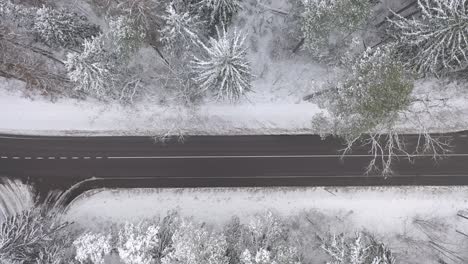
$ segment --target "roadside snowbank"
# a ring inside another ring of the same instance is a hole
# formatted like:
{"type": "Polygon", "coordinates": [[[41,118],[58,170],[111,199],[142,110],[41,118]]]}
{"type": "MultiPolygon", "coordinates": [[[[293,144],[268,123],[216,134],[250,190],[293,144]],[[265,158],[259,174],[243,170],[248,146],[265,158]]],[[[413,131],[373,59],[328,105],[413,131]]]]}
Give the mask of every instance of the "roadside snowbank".
{"type": "MultiPolygon", "coordinates": [[[[116,104],[106,104],[92,99],[84,100],[62,98],[52,101],[40,96],[25,97],[22,88],[14,91],[1,86],[12,86],[3,80],[0,81],[0,133],[55,135],[129,135],[202,134],[213,135],[234,134],[312,134],[311,122],[314,116],[322,111],[316,104],[299,100],[294,101],[293,97],[273,98],[266,100],[266,96],[253,97],[254,101],[246,101],[236,104],[224,104],[220,102],[210,102],[191,109],[175,106],[164,106],[143,102],[134,107],[126,107],[116,104]]],[[[420,114],[418,118],[434,132],[462,130],[466,128],[468,113],[468,93],[462,91],[456,86],[449,86],[442,89],[436,94],[429,87],[434,83],[423,83],[418,91],[421,98],[449,98],[444,104],[431,106],[432,112],[420,114]]],[[[407,132],[415,131],[418,124],[415,122],[402,124],[401,129],[407,132]]]]}
{"type": "Polygon", "coordinates": [[[169,132],[186,132],[192,134],[241,134],[258,133],[262,134],[275,133],[295,133],[307,131],[314,114],[321,110],[315,105],[306,102],[294,103],[266,103],[235,105],[210,103],[194,110],[145,104],[140,107],[128,108],[118,105],[108,105],[92,100],[82,101],[71,99],[59,99],[54,103],[41,98],[24,98],[20,92],[10,92],[0,88],[0,106],[2,110],[0,114],[0,131],[27,134],[105,134],[111,135],[128,134],[163,134],[169,132]]]}
{"type": "MultiPolygon", "coordinates": [[[[243,219],[257,212],[270,209],[284,216],[296,214],[302,211],[314,209],[332,215],[339,215],[344,212],[348,221],[358,228],[366,228],[376,232],[403,232],[407,224],[415,217],[439,217],[449,219],[456,219],[456,214],[458,210],[468,209],[468,187],[378,187],[368,188],[350,187],[328,188],[319,187],[313,188],[283,188],[211,188],[189,189],[141,189],[119,190],[99,190],[86,193],[73,202],[69,207],[68,218],[80,224],[88,226],[98,226],[106,221],[119,222],[131,221],[163,215],[168,211],[177,208],[183,216],[193,216],[199,220],[219,224],[229,220],[232,215],[236,215],[243,219]]],[[[466,227],[468,233],[468,221],[466,227]]]]}

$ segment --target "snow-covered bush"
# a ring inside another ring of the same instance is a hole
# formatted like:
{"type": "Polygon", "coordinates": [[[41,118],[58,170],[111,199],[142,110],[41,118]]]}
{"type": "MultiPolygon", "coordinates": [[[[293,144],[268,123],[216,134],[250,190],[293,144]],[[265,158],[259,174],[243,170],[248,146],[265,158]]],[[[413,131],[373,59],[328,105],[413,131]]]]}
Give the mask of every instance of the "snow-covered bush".
{"type": "Polygon", "coordinates": [[[94,264],[104,264],[104,257],[110,253],[112,249],[111,244],[111,236],[102,234],[88,232],[83,234],[76,239],[73,243],[76,249],[76,253],[75,258],[79,263],[86,264],[90,261],[94,264]]]}
{"type": "Polygon", "coordinates": [[[134,224],[126,223],[123,228],[118,231],[118,238],[117,247],[120,258],[127,264],[150,264],[153,260],[153,252],[159,244],[159,227],[152,225],[147,226],[142,223],[134,224]]]}
{"type": "Polygon", "coordinates": [[[362,264],[366,263],[373,264],[395,264],[396,262],[391,252],[384,244],[376,242],[372,237],[361,233],[358,233],[354,238],[346,238],[343,234],[339,235],[333,235],[322,243],[321,247],[331,260],[326,264],[362,264]]]}
{"type": "Polygon", "coordinates": [[[217,39],[210,38],[207,45],[203,44],[201,45],[204,52],[204,56],[199,56],[195,57],[191,64],[193,71],[193,80],[199,87],[201,91],[213,91],[219,99],[224,98],[233,101],[237,100],[251,90],[251,83],[252,75],[249,61],[247,59],[247,48],[245,44],[246,36],[238,31],[227,31],[223,28],[217,28],[217,39]]]}
{"type": "Polygon", "coordinates": [[[135,20],[130,17],[126,16],[120,16],[111,19],[109,23],[109,42],[111,42],[115,52],[115,56],[120,57],[126,57],[134,52],[141,46],[145,39],[146,35],[145,28],[141,27],[135,20]]]}
{"type": "Polygon", "coordinates": [[[169,253],[161,259],[161,263],[166,264],[228,264],[228,259],[226,256],[226,242],[225,238],[222,234],[209,231],[205,227],[196,225],[195,223],[184,219],[172,237],[172,244],[169,253]]]}
{"type": "Polygon", "coordinates": [[[303,8],[301,15],[301,29],[304,40],[304,47],[311,52],[313,56],[325,61],[334,62],[340,58],[342,53],[344,53],[353,40],[352,35],[355,32],[363,29],[363,26],[367,20],[371,12],[371,4],[369,0],[302,0],[303,8]]]}
{"type": "Polygon", "coordinates": [[[407,62],[410,67],[420,73],[432,73],[438,75],[442,75],[449,72],[463,70],[467,68],[468,64],[467,52],[468,46],[468,2],[465,0],[418,0],[418,5],[422,13],[422,17],[417,19],[408,19],[396,14],[394,19],[390,20],[392,26],[390,32],[397,40],[400,57],[407,62]]]}
{"type": "Polygon", "coordinates": [[[159,31],[161,35],[161,40],[168,48],[169,52],[176,53],[177,51],[189,49],[191,45],[196,45],[200,42],[199,38],[198,33],[201,23],[198,16],[191,13],[187,11],[180,11],[175,9],[172,5],[168,5],[165,13],[162,17],[164,23],[163,27],[159,31]]]}
{"type": "Polygon", "coordinates": [[[75,13],[72,13],[65,10],[58,10],[47,7],[43,7],[38,9],[37,10],[34,19],[33,30],[39,40],[48,45],[54,47],[58,46],[65,47],[75,47],[81,45],[84,39],[86,39],[97,36],[99,33],[99,27],[88,22],[86,18],[75,13]]]}
{"type": "Polygon", "coordinates": [[[210,20],[210,24],[213,25],[219,23],[227,25],[231,22],[232,16],[236,14],[242,7],[242,0],[202,0],[198,3],[201,8],[202,12],[206,12],[208,15],[210,20]]]}
{"type": "Polygon", "coordinates": [[[104,48],[104,41],[102,36],[100,36],[89,40],[85,40],[83,46],[83,51],[80,53],[69,53],[65,62],[70,80],[76,84],[75,89],[99,97],[103,97],[111,93],[117,78],[114,72],[114,67],[109,55],[104,48]]]}

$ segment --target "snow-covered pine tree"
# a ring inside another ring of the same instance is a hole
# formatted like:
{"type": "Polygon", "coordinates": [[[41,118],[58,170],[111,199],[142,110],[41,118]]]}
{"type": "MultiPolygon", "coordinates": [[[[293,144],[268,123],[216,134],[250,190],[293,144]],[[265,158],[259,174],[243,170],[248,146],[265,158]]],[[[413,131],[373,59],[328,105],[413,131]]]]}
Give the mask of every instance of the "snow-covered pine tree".
{"type": "Polygon", "coordinates": [[[369,48],[355,63],[351,68],[350,72],[343,82],[339,82],[333,90],[326,95],[329,96],[327,108],[340,122],[338,133],[346,138],[351,139],[357,137],[361,134],[369,132],[380,126],[391,126],[397,119],[399,114],[407,110],[411,102],[411,96],[414,86],[412,81],[407,75],[401,62],[395,59],[392,47],[381,47],[373,50],[369,48]]]}
{"type": "Polygon", "coordinates": [[[98,26],[90,23],[85,17],[64,9],[55,9],[44,6],[40,8],[21,5],[5,1],[0,4],[0,11],[2,24],[13,26],[18,29],[26,33],[34,36],[35,40],[43,43],[51,47],[76,47],[81,45],[84,39],[90,38],[98,35],[100,31],[98,26]]]}
{"type": "Polygon", "coordinates": [[[118,78],[115,73],[114,67],[118,62],[111,60],[111,57],[104,47],[104,41],[103,34],[99,36],[91,39],[85,39],[83,46],[83,51],[80,53],[69,53],[65,62],[70,80],[76,84],[75,90],[82,91],[100,98],[104,98],[114,91],[112,91],[118,78]]]}
{"type": "Polygon", "coordinates": [[[199,45],[200,40],[198,35],[201,24],[198,15],[191,14],[189,11],[181,11],[177,10],[173,5],[168,5],[166,9],[166,13],[162,17],[164,24],[160,30],[161,40],[167,47],[169,52],[176,54],[178,51],[183,50],[189,49],[190,46],[194,45],[199,45]]]}
{"type": "Polygon", "coordinates": [[[54,47],[73,47],[80,46],[85,38],[86,39],[97,36],[99,33],[99,26],[89,23],[85,17],[65,10],[59,10],[50,8],[45,6],[36,10],[32,28],[37,38],[45,44],[54,47]]]}
{"type": "Polygon", "coordinates": [[[198,4],[202,12],[207,14],[209,16],[210,24],[213,25],[220,23],[226,25],[227,25],[231,22],[232,16],[236,14],[242,7],[242,0],[201,0],[198,4]]]}
{"type": "Polygon", "coordinates": [[[346,48],[353,42],[352,34],[362,29],[370,14],[372,5],[369,0],[301,0],[303,5],[303,10],[301,14],[301,29],[304,41],[304,47],[312,53],[312,55],[327,62],[334,62],[340,58],[342,53],[346,52],[346,48]]]}
{"type": "Polygon", "coordinates": [[[238,31],[226,31],[224,27],[217,27],[217,39],[210,38],[207,45],[203,44],[201,45],[204,52],[204,57],[194,57],[191,63],[193,71],[193,79],[202,91],[213,91],[217,95],[218,99],[224,98],[233,101],[237,100],[251,90],[251,85],[252,75],[249,61],[247,59],[247,49],[245,45],[246,36],[238,31]]]}
{"type": "Polygon", "coordinates": [[[14,4],[9,1],[0,1],[0,20],[4,25],[13,24],[20,27],[25,26],[32,27],[32,21],[34,18],[34,12],[32,12],[32,8],[30,8],[20,5],[14,4]]]}
{"type": "MultiPolygon", "coordinates": [[[[344,81],[339,82],[322,95],[319,104],[326,109],[330,116],[323,116],[314,121],[317,130],[327,126],[334,136],[342,137],[346,141],[343,157],[356,146],[367,147],[373,156],[366,169],[366,173],[380,172],[385,177],[392,173],[391,167],[398,154],[405,155],[410,159],[412,157],[395,128],[396,123],[401,120],[402,115],[409,112],[413,101],[412,93],[414,85],[412,80],[405,71],[403,64],[396,59],[392,47],[384,47],[373,50],[368,49],[352,67],[344,81]]],[[[438,142],[429,137],[424,141],[440,146],[438,142]]],[[[427,151],[418,147],[414,149],[415,154],[427,151]]],[[[433,153],[446,151],[437,148],[433,153]]]]}
{"type": "Polygon", "coordinates": [[[132,53],[139,49],[144,41],[146,36],[146,31],[144,27],[140,24],[130,17],[126,16],[119,16],[115,18],[112,18],[109,23],[109,27],[108,38],[110,43],[113,47],[115,49],[114,52],[116,56],[126,58],[132,53]]]}
{"type": "Polygon", "coordinates": [[[390,32],[397,40],[400,57],[407,62],[410,67],[421,74],[430,73],[437,75],[443,75],[449,72],[457,71],[466,69],[468,65],[468,59],[467,55],[468,45],[468,0],[418,0],[418,5],[422,13],[422,17],[417,19],[408,19],[396,14],[394,19],[390,20],[392,26],[390,32]]]}

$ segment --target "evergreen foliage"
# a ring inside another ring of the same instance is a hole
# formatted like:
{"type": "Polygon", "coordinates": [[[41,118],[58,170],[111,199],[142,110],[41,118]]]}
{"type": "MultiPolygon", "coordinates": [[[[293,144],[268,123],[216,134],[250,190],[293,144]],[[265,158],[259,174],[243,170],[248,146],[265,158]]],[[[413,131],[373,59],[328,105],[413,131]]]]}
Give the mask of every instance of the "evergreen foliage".
{"type": "Polygon", "coordinates": [[[304,40],[304,47],[319,59],[328,62],[336,62],[340,58],[352,41],[352,34],[357,31],[362,29],[370,15],[372,6],[369,0],[302,0],[303,10],[301,14],[301,28],[304,40]]]}
{"type": "Polygon", "coordinates": [[[226,32],[225,27],[217,29],[217,39],[210,38],[207,45],[203,44],[202,46],[204,53],[204,57],[195,57],[192,63],[193,74],[194,74],[193,80],[199,87],[201,91],[212,91],[217,95],[218,99],[227,99],[233,101],[237,100],[251,90],[251,83],[252,77],[250,65],[247,59],[247,49],[245,45],[246,36],[237,31],[226,32]]]}
{"type": "Polygon", "coordinates": [[[203,12],[207,13],[210,21],[210,25],[221,24],[228,25],[233,17],[242,7],[242,0],[201,0],[198,4],[203,12]]]}
{"type": "Polygon", "coordinates": [[[466,69],[468,65],[467,51],[468,47],[468,2],[464,0],[418,0],[418,6],[422,13],[422,17],[413,19],[405,18],[395,13],[395,19],[390,20],[392,26],[389,33],[397,40],[397,46],[401,59],[404,60],[409,67],[422,74],[427,74],[444,75],[450,72],[458,71],[466,69]]]}
{"type": "Polygon", "coordinates": [[[85,17],[63,10],[58,10],[47,7],[38,8],[34,17],[33,29],[39,40],[48,45],[54,47],[60,46],[61,47],[69,47],[67,46],[75,47],[80,46],[84,40],[97,36],[99,33],[99,27],[89,23],[85,17]]]}
{"type": "Polygon", "coordinates": [[[175,9],[173,5],[168,5],[165,13],[162,17],[164,21],[164,26],[160,30],[161,37],[161,41],[165,44],[168,49],[170,53],[177,53],[182,50],[186,50],[195,45],[199,45],[199,32],[202,23],[200,21],[198,15],[190,13],[189,11],[180,11],[175,9]]]}

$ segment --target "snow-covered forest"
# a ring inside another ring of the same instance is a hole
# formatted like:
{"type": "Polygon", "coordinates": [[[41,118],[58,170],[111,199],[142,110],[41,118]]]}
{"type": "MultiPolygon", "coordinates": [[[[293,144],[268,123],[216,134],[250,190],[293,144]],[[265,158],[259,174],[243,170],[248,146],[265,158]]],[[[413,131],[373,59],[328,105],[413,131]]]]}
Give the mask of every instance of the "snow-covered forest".
{"type": "Polygon", "coordinates": [[[356,188],[242,188],[197,190],[193,189],[170,189],[96,190],[85,194],[64,208],[60,201],[60,195],[50,195],[44,203],[37,201],[32,187],[18,181],[1,179],[0,192],[0,264],[174,264],[188,263],[195,264],[309,264],[322,263],[345,264],[434,264],[438,263],[461,264],[466,263],[468,214],[466,210],[467,186],[460,187],[356,188]]]}
{"type": "MultiPolygon", "coordinates": [[[[226,125],[229,132],[266,133],[280,131],[288,133],[319,133],[343,138],[348,151],[357,146],[364,145],[379,158],[369,164],[368,171],[378,170],[385,174],[391,174],[391,163],[396,153],[412,158],[415,154],[429,153],[438,158],[451,149],[447,141],[431,136],[430,132],[448,131],[465,128],[467,91],[466,87],[468,16],[466,0],[379,1],[375,0],[302,0],[287,1],[275,0],[88,0],[70,1],[34,0],[2,0],[0,4],[1,87],[10,95],[50,101],[50,111],[61,112],[54,107],[68,100],[102,106],[104,110],[93,114],[93,123],[111,107],[118,107],[122,113],[135,110],[133,115],[142,116],[138,124],[123,122],[134,131],[144,131],[159,137],[199,133],[210,133],[226,125]],[[404,132],[421,134],[420,144],[407,149],[400,134],[404,132]]],[[[82,130],[80,126],[70,125],[68,130],[82,130]]],[[[122,119],[131,120],[133,116],[128,115],[122,119]]],[[[77,110],[77,117],[84,114],[77,110]]],[[[36,112],[31,105],[31,114],[36,112]]]]}

